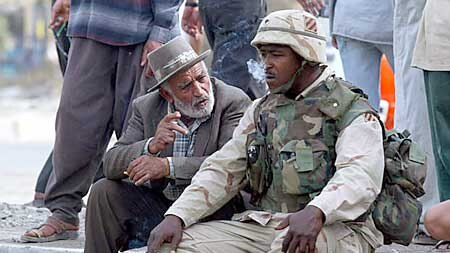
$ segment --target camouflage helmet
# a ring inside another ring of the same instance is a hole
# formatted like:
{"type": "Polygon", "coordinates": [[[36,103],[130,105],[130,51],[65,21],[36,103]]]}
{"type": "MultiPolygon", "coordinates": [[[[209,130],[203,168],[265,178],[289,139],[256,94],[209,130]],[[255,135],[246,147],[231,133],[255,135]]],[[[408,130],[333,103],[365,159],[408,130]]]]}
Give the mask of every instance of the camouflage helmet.
{"type": "Polygon", "coordinates": [[[295,52],[309,62],[326,63],[326,39],[324,34],[315,17],[310,13],[300,10],[280,10],[272,13],[265,17],[259,26],[258,31],[254,39],[252,40],[251,45],[257,48],[265,44],[279,44],[289,46],[295,52]],[[307,29],[306,25],[310,22],[315,22],[317,29],[307,29]]]}

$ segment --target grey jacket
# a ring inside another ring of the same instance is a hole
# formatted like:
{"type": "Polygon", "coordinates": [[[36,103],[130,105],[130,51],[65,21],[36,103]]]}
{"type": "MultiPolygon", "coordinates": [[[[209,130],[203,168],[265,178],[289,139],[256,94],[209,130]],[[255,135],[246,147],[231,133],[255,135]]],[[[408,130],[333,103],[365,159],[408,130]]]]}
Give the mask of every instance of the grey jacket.
{"type": "MultiPolygon", "coordinates": [[[[250,100],[246,94],[239,89],[225,84],[217,79],[211,78],[215,97],[215,104],[211,117],[206,121],[202,123],[198,130],[194,147],[193,157],[172,157],[176,178],[175,184],[180,185],[190,184],[190,180],[197,171],[204,160],[210,155],[221,148],[227,141],[231,139],[233,132],[244,112],[250,104],[250,100]]],[[[166,100],[160,96],[158,91],[156,91],[140,97],[133,101],[133,110],[128,127],[125,132],[115,145],[107,152],[104,158],[104,171],[106,178],[116,180],[125,178],[123,173],[126,169],[131,161],[142,155],[146,141],[155,134],[158,124],[167,113],[168,104],[166,100]]],[[[173,145],[160,153],[160,157],[171,157],[172,155],[173,145]]]]}

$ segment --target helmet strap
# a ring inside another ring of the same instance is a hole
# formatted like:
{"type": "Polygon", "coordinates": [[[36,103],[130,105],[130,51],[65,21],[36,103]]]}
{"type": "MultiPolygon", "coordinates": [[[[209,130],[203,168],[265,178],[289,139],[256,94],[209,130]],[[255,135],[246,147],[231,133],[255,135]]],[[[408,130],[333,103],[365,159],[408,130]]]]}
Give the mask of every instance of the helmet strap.
{"type": "Polygon", "coordinates": [[[283,94],[289,91],[292,87],[296,80],[300,75],[300,74],[303,70],[305,65],[306,65],[307,61],[303,60],[305,61],[302,61],[301,65],[293,75],[287,82],[282,85],[278,87],[273,89],[269,89],[271,94],[283,94]]]}

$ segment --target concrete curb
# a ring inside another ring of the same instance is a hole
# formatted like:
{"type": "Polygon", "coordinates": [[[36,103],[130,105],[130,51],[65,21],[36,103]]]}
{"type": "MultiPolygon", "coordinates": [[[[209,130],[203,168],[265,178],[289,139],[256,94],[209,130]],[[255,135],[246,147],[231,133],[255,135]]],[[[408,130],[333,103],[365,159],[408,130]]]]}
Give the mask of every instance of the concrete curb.
{"type": "Polygon", "coordinates": [[[83,249],[76,249],[72,248],[72,249],[56,247],[52,247],[38,246],[35,244],[20,244],[0,243],[0,252],[3,253],[83,253],[83,249]]]}

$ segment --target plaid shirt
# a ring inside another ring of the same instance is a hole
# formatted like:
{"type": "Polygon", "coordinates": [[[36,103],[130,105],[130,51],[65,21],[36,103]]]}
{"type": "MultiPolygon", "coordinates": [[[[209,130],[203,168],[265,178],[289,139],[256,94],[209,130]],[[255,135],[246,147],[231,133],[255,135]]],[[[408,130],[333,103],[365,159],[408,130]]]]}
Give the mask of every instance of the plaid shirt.
{"type": "MultiPolygon", "coordinates": [[[[201,124],[206,121],[210,117],[204,117],[206,118],[196,119],[190,127],[186,127],[181,121],[178,122],[181,126],[189,130],[188,134],[184,135],[178,132],[175,132],[176,135],[173,147],[173,157],[191,157],[194,151],[193,148],[198,130],[201,124]]],[[[166,197],[171,200],[176,200],[187,186],[187,185],[180,186],[175,184],[175,181],[176,175],[173,163],[171,158],[169,156],[170,174],[171,179],[168,185],[163,192],[166,197]]]]}
{"type": "Polygon", "coordinates": [[[109,45],[120,46],[132,45],[142,43],[150,39],[165,43],[179,34],[178,21],[178,10],[183,0],[80,0],[72,0],[71,5],[68,32],[68,37],[76,37],[87,38],[104,43],[109,45]]]}

